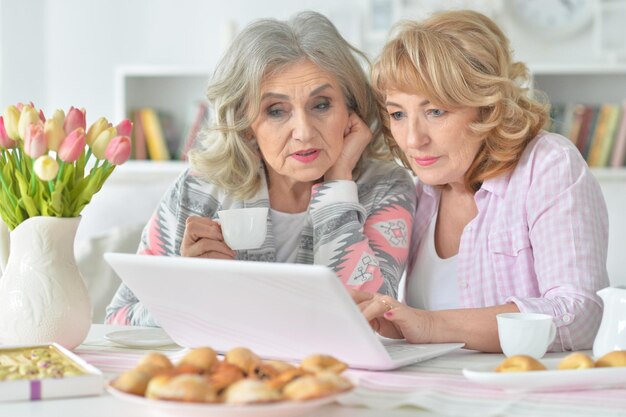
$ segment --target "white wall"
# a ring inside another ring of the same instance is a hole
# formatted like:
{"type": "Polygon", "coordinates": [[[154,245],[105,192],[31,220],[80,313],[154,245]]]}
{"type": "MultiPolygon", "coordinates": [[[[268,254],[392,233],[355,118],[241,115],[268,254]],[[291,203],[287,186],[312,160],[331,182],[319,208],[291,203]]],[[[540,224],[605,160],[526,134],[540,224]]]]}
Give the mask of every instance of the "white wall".
{"type": "Polygon", "coordinates": [[[305,1],[281,0],[264,1],[246,0],[230,0],[223,2],[200,0],[0,0],[2,10],[0,25],[1,58],[0,103],[3,107],[10,103],[32,100],[46,112],[75,105],[88,109],[88,121],[98,116],[105,116],[112,119],[114,115],[114,75],[116,66],[163,66],[207,68],[207,73],[215,64],[224,45],[225,25],[231,20],[240,28],[255,18],[262,17],[287,18],[298,10],[311,9],[320,11],[345,23],[346,36],[354,42],[360,42],[355,26],[359,23],[365,3],[358,0],[309,0],[305,1]]]}
{"type": "MultiPolygon", "coordinates": [[[[0,67],[0,103],[3,107],[9,103],[32,100],[47,112],[59,107],[64,108],[74,105],[87,108],[92,116],[114,117],[114,75],[116,66],[163,66],[207,68],[207,72],[214,66],[225,43],[225,25],[232,20],[238,28],[259,17],[286,18],[299,10],[312,9],[327,14],[349,40],[361,47],[375,45],[363,38],[362,32],[371,0],[230,0],[223,2],[202,0],[0,0],[0,67]]],[[[568,39],[552,40],[515,24],[507,7],[502,7],[495,17],[509,35],[518,58],[531,63],[586,63],[598,59],[592,51],[592,32],[590,28],[568,39]]],[[[481,4],[480,0],[453,4],[481,4]]],[[[369,52],[375,54],[379,47],[373,46],[369,52]]],[[[406,13],[400,17],[412,17],[406,13]]]]}

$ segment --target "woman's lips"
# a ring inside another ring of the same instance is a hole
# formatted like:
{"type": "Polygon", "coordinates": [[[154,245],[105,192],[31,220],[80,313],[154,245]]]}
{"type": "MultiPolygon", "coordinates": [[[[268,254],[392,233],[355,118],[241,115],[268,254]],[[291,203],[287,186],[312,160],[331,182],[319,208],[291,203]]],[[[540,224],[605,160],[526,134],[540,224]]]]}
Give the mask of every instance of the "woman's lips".
{"type": "Polygon", "coordinates": [[[438,161],[439,157],[415,157],[414,159],[417,164],[421,166],[428,166],[432,165],[438,161]]]}
{"type": "Polygon", "coordinates": [[[298,161],[301,162],[305,163],[309,163],[317,159],[320,154],[320,149],[306,149],[308,150],[303,150],[292,153],[291,156],[292,157],[298,161]]]}

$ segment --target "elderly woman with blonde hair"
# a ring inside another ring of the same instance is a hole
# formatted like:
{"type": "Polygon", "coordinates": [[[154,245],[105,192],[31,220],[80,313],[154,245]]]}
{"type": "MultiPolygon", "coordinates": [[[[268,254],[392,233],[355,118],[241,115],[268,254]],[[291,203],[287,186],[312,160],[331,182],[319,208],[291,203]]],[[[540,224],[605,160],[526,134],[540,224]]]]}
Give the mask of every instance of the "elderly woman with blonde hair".
{"type": "MultiPolygon", "coordinates": [[[[219,63],[209,84],[207,96],[213,111],[213,118],[203,140],[203,147],[190,153],[191,169],[181,175],[164,197],[144,230],[139,253],[162,256],[179,256],[327,265],[347,287],[382,292],[395,297],[408,254],[408,239],[415,203],[414,184],[408,172],[392,162],[392,157],[381,133],[375,97],[359,60],[366,58],[346,42],[327,18],[315,12],[303,12],[286,22],[270,19],[259,20],[246,27],[235,39],[219,63]],[[214,221],[217,211],[242,207],[268,207],[270,211],[266,241],[257,249],[233,251],[224,241],[219,224],[214,221]]],[[[157,325],[149,313],[126,286],[122,284],[107,310],[107,322],[138,325],[157,325]]]]}
{"type": "Polygon", "coordinates": [[[590,349],[601,319],[602,304],[595,292],[608,284],[606,261],[608,238],[607,211],[601,190],[577,149],[567,138],[541,130],[548,118],[548,107],[527,93],[527,67],[522,63],[513,61],[508,39],[492,20],[471,10],[439,13],[422,22],[402,22],[373,67],[372,84],[379,95],[384,115],[384,129],[396,153],[419,178],[417,186],[418,204],[413,228],[403,304],[388,296],[357,291],[353,295],[374,328],[386,337],[403,338],[415,343],[464,342],[467,348],[500,353],[496,314],[508,312],[544,313],[553,317],[558,333],[551,351],[590,349]]]}

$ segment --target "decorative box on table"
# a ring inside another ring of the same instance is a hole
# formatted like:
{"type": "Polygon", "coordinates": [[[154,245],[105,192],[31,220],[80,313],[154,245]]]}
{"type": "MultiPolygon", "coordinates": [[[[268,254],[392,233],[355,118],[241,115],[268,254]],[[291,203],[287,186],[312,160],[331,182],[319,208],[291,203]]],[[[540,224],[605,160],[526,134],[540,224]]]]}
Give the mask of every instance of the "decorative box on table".
{"type": "Polygon", "coordinates": [[[55,343],[36,345],[4,346],[0,347],[0,401],[40,400],[50,398],[100,395],[103,391],[103,377],[100,371],[63,347],[55,343]]]}

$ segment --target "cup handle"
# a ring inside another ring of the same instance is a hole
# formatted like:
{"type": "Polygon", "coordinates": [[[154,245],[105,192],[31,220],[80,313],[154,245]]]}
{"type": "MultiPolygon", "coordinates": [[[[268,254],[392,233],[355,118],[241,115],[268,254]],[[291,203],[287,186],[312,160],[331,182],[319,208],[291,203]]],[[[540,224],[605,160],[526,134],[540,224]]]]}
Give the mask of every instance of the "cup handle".
{"type": "Polygon", "coordinates": [[[557,329],[556,331],[556,326],[553,320],[551,323],[551,327],[550,331],[549,340],[548,346],[550,346],[554,341],[556,337],[557,329]]]}

